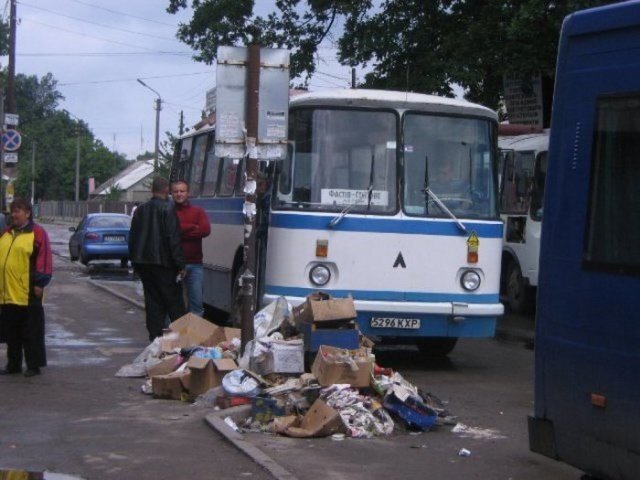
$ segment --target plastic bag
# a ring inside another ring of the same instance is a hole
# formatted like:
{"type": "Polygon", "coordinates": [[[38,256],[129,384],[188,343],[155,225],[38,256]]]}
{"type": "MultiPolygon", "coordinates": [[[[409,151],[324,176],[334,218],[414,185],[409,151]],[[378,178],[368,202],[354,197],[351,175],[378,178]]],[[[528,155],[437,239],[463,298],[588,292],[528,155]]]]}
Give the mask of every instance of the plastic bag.
{"type": "Polygon", "coordinates": [[[222,386],[225,392],[226,393],[231,396],[255,396],[259,390],[259,383],[242,369],[236,369],[225,375],[222,380],[222,386]]]}
{"type": "Polygon", "coordinates": [[[254,316],[254,338],[258,339],[269,335],[274,332],[279,330],[282,323],[290,318],[291,314],[291,308],[285,297],[281,296],[258,312],[254,316]]]}

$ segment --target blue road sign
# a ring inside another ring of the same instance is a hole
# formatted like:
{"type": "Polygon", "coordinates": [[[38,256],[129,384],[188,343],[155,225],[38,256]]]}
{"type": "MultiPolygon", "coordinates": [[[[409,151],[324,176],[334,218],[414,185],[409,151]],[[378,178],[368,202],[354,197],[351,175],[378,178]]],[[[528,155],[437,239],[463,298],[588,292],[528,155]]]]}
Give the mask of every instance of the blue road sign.
{"type": "Polygon", "coordinates": [[[16,130],[12,129],[7,129],[2,136],[2,142],[4,151],[9,152],[15,152],[20,148],[21,144],[21,137],[20,133],[16,130]]]}

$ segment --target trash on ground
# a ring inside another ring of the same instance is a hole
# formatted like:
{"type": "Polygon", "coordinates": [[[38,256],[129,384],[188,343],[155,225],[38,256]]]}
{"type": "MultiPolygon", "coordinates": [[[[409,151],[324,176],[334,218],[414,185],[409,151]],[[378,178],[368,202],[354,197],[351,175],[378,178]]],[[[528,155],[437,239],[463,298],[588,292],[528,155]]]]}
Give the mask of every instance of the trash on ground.
{"type": "MultiPolygon", "coordinates": [[[[155,339],[130,365],[123,366],[115,375],[122,377],[148,377],[140,390],[155,397],[191,402],[200,407],[220,410],[242,405],[250,406],[250,415],[237,423],[229,416],[223,420],[237,432],[270,432],[297,438],[328,437],[341,442],[345,437],[366,438],[391,435],[398,426],[410,434],[426,432],[437,426],[456,424],[456,418],[449,413],[440,399],[421,390],[392,369],[379,366],[372,351],[374,343],[360,333],[355,322],[356,313],[352,297],[337,299],[319,291],[308,296],[305,302],[294,309],[282,296],[254,315],[255,338],[245,346],[244,356],[240,357],[240,329],[219,326],[190,313],[174,321],[160,338],[155,339]]],[[[460,423],[452,430],[462,436],[478,433],[460,423]]]]}

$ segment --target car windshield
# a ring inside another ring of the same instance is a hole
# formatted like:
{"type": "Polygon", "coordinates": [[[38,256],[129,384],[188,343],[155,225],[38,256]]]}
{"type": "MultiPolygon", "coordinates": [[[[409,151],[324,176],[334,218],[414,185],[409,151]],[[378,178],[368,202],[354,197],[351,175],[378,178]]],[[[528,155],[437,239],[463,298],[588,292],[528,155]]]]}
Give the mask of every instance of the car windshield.
{"type": "Polygon", "coordinates": [[[347,208],[354,213],[392,213],[396,211],[397,116],[392,111],[318,108],[307,108],[293,111],[290,115],[289,135],[290,139],[288,156],[281,166],[274,208],[312,209],[339,212],[347,208]]]}
{"type": "Polygon", "coordinates": [[[99,216],[97,217],[93,217],[89,220],[88,224],[88,228],[130,228],[131,218],[127,216],[99,216]]]}
{"type": "Polygon", "coordinates": [[[404,119],[404,137],[403,208],[408,215],[446,217],[451,215],[438,203],[442,203],[455,217],[480,218],[496,218],[495,154],[491,141],[493,134],[490,122],[482,119],[440,116],[417,113],[407,113],[404,119]],[[426,192],[427,187],[431,193],[426,192]]]}

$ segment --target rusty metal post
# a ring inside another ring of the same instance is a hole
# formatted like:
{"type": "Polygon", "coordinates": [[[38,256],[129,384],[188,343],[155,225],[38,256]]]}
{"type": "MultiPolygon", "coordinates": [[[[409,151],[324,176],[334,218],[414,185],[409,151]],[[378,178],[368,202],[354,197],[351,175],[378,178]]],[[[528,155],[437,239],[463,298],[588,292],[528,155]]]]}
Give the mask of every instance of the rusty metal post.
{"type": "Polygon", "coordinates": [[[242,277],[242,290],[243,296],[241,326],[241,345],[243,353],[246,345],[254,336],[254,328],[253,321],[256,305],[256,220],[258,212],[258,205],[256,188],[257,182],[258,160],[257,139],[258,133],[259,95],[260,71],[260,45],[250,45],[248,49],[247,70],[247,92],[246,115],[247,137],[246,142],[247,148],[246,167],[244,217],[244,271],[242,277]]]}

